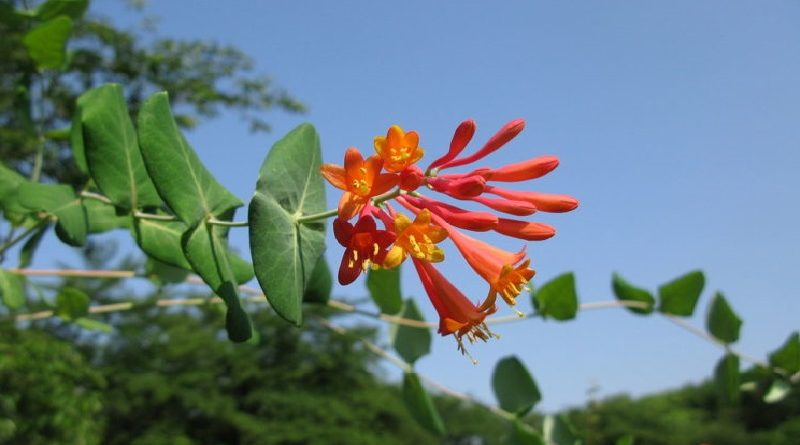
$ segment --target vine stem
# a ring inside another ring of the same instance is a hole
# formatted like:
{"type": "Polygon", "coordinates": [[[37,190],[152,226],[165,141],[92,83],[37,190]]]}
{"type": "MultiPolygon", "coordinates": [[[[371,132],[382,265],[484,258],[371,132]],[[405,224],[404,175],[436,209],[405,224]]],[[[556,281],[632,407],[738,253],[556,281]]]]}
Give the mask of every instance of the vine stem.
{"type": "MultiPolygon", "coordinates": [[[[743,360],[785,376],[793,382],[800,381],[800,372],[792,375],[785,370],[775,367],[764,361],[734,349],[714,338],[703,330],[680,318],[667,314],[660,314],[675,325],[743,360]]],[[[145,278],[132,270],[87,270],[65,269],[29,269],[11,268],[6,271],[19,275],[34,276],[62,276],[92,278],[145,278]]],[[[331,308],[396,324],[423,329],[432,329],[438,326],[434,323],[362,310],[343,301],[330,299],[327,304],[331,308]]],[[[610,308],[642,308],[647,307],[646,303],[631,301],[608,300],[581,304],[578,309],[582,311],[610,308]]],[[[224,301],[216,297],[209,299],[202,298],[177,300],[173,299],[156,300],[156,306],[199,305],[209,303],[220,303],[224,301]]],[[[116,303],[109,305],[97,305],[89,308],[89,313],[101,313],[132,309],[135,303],[116,303]]],[[[515,315],[490,318],[486,320],[487,324],[501,324],[520,321],[539,317],[536,313],[523,314],[519,316],[515,315]]],[[[240,286],[241,291],[250,294],[249,302],[267,302],[267,298],[260,289],[247,286],[240,286]]],[[[20,314],[15,317],[16,321],[44,319],[53,316],[53,311],[42,311],[28,314],[20,314]]],[[[187,282],[195,284],[203,284],[199,277],[188,277],[187,282]]]]}
{"type": "MultiPolygon", "coordinates": [[[[319,213],[307,215],[299,216],[295,219],[297,223],[306,223],[328,218],[338,215],[338,208],[333,208],[319,213]]],[[[373,204],[377,205],[401,195],[401,188],[397,188],[388,192],[373,198],[373,204]]]]}

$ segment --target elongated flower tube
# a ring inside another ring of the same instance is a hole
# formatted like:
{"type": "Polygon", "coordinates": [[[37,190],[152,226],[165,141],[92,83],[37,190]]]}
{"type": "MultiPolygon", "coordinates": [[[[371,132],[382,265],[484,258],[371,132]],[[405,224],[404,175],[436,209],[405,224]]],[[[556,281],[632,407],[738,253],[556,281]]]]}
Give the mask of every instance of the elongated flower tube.
{"type": "Polygon", "coordinates": [[[338,217],[348,221],[354,216],[368,203],[370,198],[386,192],[399,183],[399,175],[380,172],[383,166],[383,162],[379,156],[375,155],[371,156],[365,160],[357,149],[351,147],[345,152],[344,167],[332,164],[323,164],[320,169],[323,177],[335,187],[345,191],[340,198],[338,209],[338,217]]]}
{"type": "Polygon", "coordinates": [[[489,330],[484,321],[486,316],[496,311],[495,305],[478,305],[474,304],[437,270],[430,262],[414,259],[413,262],[428,296],[440,318],[439,328],[438,332],[444,336],[453,334],[457,340],[459,349],[462,353],[466,353],[463,343],[462,337],[466,336],[471,343],[477,340],[485,341],[494,336],[489,330]]]}
{"type": "Polygon", "coordinates": [[[456,179],[469,176],[483,176],[487,181],[510,182],[518,182],[540,178],[555,169],[559,164],[559,159],[555,156],[542,156],[521,162],[507,165],[497,169],[493,169],[486,167],[479,168],[465,174],[452,174],[440,175],[439,177],[447,179],[456,179]]]}
{"type": "Polygon", "coordinates": [[[428,166],[427,171],[430,172],[442,165],[452,160],[459,155],[470,142],[476,130],[476,125],[474,121],[470,119],[464,121],[458,126],[450,143],[449,151],[443,156],[435,160],[428,166]]]}
{"type": "Polygon", "coordinates": [[[460,228],[473,231],[487,231],[493,229],[498,223],[498,217],[492,213],[471,211],[466,210],[435,200],[421,196],[419,197],[406,196],[398,199],[398,202],[404,205],[410,204],[409,210],[417,212],[421,209],[428,209],[453,225],[460,228]]]}
{"type": "Polygon", "coordinates": [[[418,260],[432,262],[440,262],[444,260],[444,252],[437,244],[446,239],[447,233],[444,229],[431,223],[431,212],[426,209],[419,212],[413,222],[403,214],[397,213],[394,220],[394,229],[396,233],[396,239],[393,246],[389,251],[381,265],[385,268],[393,268],[399,266],[403,261],[407,254],[418,260]]]}
{"type": "Polygon", "coordinates": [[[529,241],[541,241],[550,238],[556,234],[555,229],[550,225],[538,222],[532,222],[515,220],[511,219],[499,218],[498,224],[492,229],[497,232],[504,235],[529,241]]]}
{"type": "Polygon", "coordinates": [[[386,171],[394,173],[400,172],[416,162],[423,157],[424,151],[419,145],[419,135],[414,131],[404,132],[402,128],[396,125],[392,125],[389,129],[386,136],[376,136],[374,139],[374,147],[376,152],[383,160],[386,171]]]}
{"type": "Polygon", "coordinates": [[[486,180],[480,176],[471,176],[456,179],[428,178],[428,185],[434,190],[448,195],[458,199],[467,199],[480,195],[485,191],[486,185],[486,180]]]}
{"type": "Polygon", "coordinates": [[[506,124],[494,135],[486,142],[483,147],[473,154],[463,158],[451,160],[441,165],[439,169],[451,168],[472,163],[485,157],[492,153],[514,138],[524,129],[525,123],[523,119],[516,119],[506,124]]]}
{"type": "Polygon", "coordinates": [[[536,206],[538,210],[546,212],[557,213],[568,212],[577,208],[579,203],[575,198],[567,195],[533,192],[509,190],[492,186],[486,186],[486,192],[509,199],[528,202],[536,206]]]}
{"type": "Polygon", "coordinates": [[[378,230],[372,216],[362,215],[354,226],[347,221],[340,218],[334,220],[333,225],[335,237],[340,244],[345,247],[338,274],[338,279],[341,285],[351,284],[362,271],[366,271],[372,263],[382,264],[387,254],[387,249],[394,241],[395,235],[385,230],[378,230]]]}
{"type": "Polygon", "coordinates": [[[477,202],[495,210],[517,216],[527,216],[536,212],[537,210],[536,206],[528,202],[515,200],[491,198],[480,196],[470,198],[471,201],[477,202]]]}

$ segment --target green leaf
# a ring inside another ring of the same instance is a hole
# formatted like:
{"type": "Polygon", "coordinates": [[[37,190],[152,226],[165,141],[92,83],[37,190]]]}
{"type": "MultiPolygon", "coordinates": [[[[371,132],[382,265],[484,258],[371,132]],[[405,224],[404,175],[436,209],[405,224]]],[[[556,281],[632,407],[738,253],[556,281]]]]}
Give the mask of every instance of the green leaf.
{"type": "Polygon", "coordinates": [[[707,329],[714,337],[723,342],[728,343],[732,343],[738,341],[742,321],[734,312],[722,294],[718,292],[715,295],[710,306],[707,317],[707,329]]]}
{"type": "Polygon", "coordinates": [[[789,337],[785,343],[780,348],[769,355],[769,361],[772,366],[782,369],[791,375],[800,371],[800,333],[794,332],[789,337]]]}
{"type": "Polygon", "coordinates": [[[319,213],[325,210],[324,184],[320,175],[321,155],[318,135],[311,125],[303,124],[292,131],[272,147],[261,168],[255,193],[248,210],[250,245],[257,279],[268,300],[277,313],[286,320],[299,326],[302,322],[302,300],[315,266],[324,249],[325,243],[325,226],[323,222],[300,223],[296,220],[301,216],[319,213]]]}
{"type": "Polygon", "coordinates": [[[36,8],[35,15],[42,20],[48,20],[60,15],[65,15],[75,19],[82,17],[88,6],[88,0],[48,0],[36,8]]]}
{"type": "Polygon", "coordinates": [[[504,442],[504,445],[546,445],[546,444],[542,436],[529,425],[519,419],[515,419],[512,424],[512,431],[504,442]]]}
{"type": "Polygon", "coordinates": [[[546,443],[550,445],[579,445],[581,442],[577,436],[573,427],[565,415],[547,415],[543,422],[543,435],[546,443]]]}
{"type": "Polygon", "coordinates": [[[634,286],[625,280],[618,274],[614,273],[612,277],[612,288],[615,295],[619,301],[644,303],[647,307],[625,307],[630,311],[637,314],[649,314],[653,312],[655,304],[655,298],[649,291],[634,286]]]}
{"type": "Polygon", "coordinates": [[[112,326],[106,323],[96,320],[88,318],[83,317],[75,319],[74,323],[79,326],[85,329],[98,331],[108,333],[112,332],[113,330],[112,326]]]}
{"type": "Polygon", "coordinates": [[[392,269],[373,269],[369,271],[366,282],[366,285],[373,300],[383,313],[390,314],[397,314],[403,307],[403,302],[400,285],[400,267],[396,267],[392,269]]]}
{"type": "Polygon", "coordinates": [[[310,279],[305,291],[303,298],[303,302],[308,303],[327,304],[330,298],[333,286],[333,281],[330,269],[324,256],[320,256],[314,268],[310,279]]]}
{"type": "MultiPolygon", "coordinates": [[[[144,166],[133,124],[130,118],[121,85],[116,84],[108,84],[89,91],[79,97],[78,106],[81,112],[85,153],[91,175],[100,190],[118,206],[126,210],[160,206],[162,202],[144,166]]],[[[180,171],[176,169],[173,174],[180,179],[180,171]]]]}
{"type": "Polygon", "coordinates": [[[189,229],[184,223],[177,221],[164,221],[136,218],[134,222],[133,236],[137,243],[143,251],[152,257],[167,264],[184,269],[191,270],[192,266],[186,258],[182,244],[182,237],[189,229]]]}
{"type": "Polygon", "coordinates": [[[574,274],[570,272],[559,276],[542,285],[533,295],[533,304],[539,314],[545,318],[552,318],[562,321],[569,320],[575,318],[578,308],[578,297],[575,289],[574,274]]]}
{"type": "Polygon", "coordinates": [[[633,436],[629,435],[626,435],[621,437],[617,440],[615,444],[618,445],[634,445],[634,440],[633,436]]]}
{"type": "Polygon", "coordinates": [[[50,69],[59,69],[63,67],[67,59],[66,46],[71,34],[73,24],[70,18],[62,15],[47,21],[35,27],[26,34],[23,38],[23,42],[31,58],[36,64],[39,70],[50,69]]]}
{"type": "Polygon", "coordinates": [[[20,184],[27,183],[28,180],[15,171],[0,164],[0,204],[5,218],[14,224],[19,225],[25,220],[29,210],[20,203],[18,191],[20,184]]]}
{"type": "Polygon", "coordinates": [[[0,269],[0,295],[5,305],[12,310],[20,308],[25,303],[26,299],[23,285],[21,277],[17,275],[2,269],[0,269]]]}
{"type": "Polygon", "coordinates": [[[790,383],[785,380],[781,379],[775,379],[770,386],[770,387],[766,394],[764,395],[763,400],[766,403],[777,403],[783,400],[791,393],[792,387],[790,383]]]}
{"type": "Polygon", "coordinates": [[[117,210],[114,206],[94,199],[84,199],[83,204],[87,218],[88,228],[88,232],[93,234],[106,232],[116,229],[130,229],[132,225],[132,218],[128,215],[118,215],[117,210]]]}
{"type": "Polygon", "coordinates": [[[219,297],[223,299],[227,307],[226,318],[226,327],[229,337],[232,341],[239,342],[245,341],[251,337],[252,333],[251,323],[240,302],[237,282],[229,260],[229,253],[224,228],[217,226],[208,227],[204,224],[201,224],[184,235],[182,241],[183,251],[192,268],[212,289],[219,297]]]}
{"type": "Polygon", "coordinates": [[[57,220],[55,228],[57,235],[61,241],[73,246],[81,246],[85,243],[88,229],[86,215],[80,199],[69,185],[56,184],[22,183],[18,189],[20,203],[31,210],[42,211],[54,216],[57,220]]]}
{"type": "Polygon", "coordinates": [[[740,375],[739,371],[740,363],[738,356],[728,353],[718,362],[714,372],[715,386],[720,400],[726,403],[734,403],[738,402],[740,393],[740,375]]]}
{"type": "Polygon", "coordinates": [[[492,375],[492,384],[495,395],[501,408],[518,416],[524,415],[537,403],[541,400],[540,391],[533,378],[517,357],[509,356],[498,361],[492,375]]]}
{"type": "Polygon", "coordinates": [[[413,372],[405,372],[403,380],[402,395],[407,408],[414,419],[424,428],[430,432],[440,436],[444,435],[446,431],[443,422],[430,397],[421,384],[418,375],[413,372]]]}
{"type": "Polygon", "coordinates": [[[49,227],[49,224],[44,224],[35,231],[33,235],[28,238],[19,252],[18,263],[18,268],[27,268],[31,263],[34,255],[40,243],[49,227]]]}
{"type": "Polygon", "coordinates": [[[253,279],[255,273],[252,264],[241,257],[228,248],[228,259],[236,282],[240,285],[246,283],[252,279],[253,279]]]}
{"type": "Polygon", "coordinates": [[[86,157],[83,133],[82,114],[80,106],[78,105],[73,115],[70,130],[70,144],[75,162],[80,171],[88,175],[89,171],[86,157]]]}
{"type": "Polygon", "coordinates": [[[90,303],[90,299],[88,295],[81,290],[71,287],[63,287],[56,297],[56,306],[55,313],[61,318],[67,321],[71,321],[76,320],[87,315],[90,303]]]}
{"type": "Polygon", "coordinates": [[[167,94],[163,92],[155,94],[145,101],[140,111],[138,119],[141,150],[145,165],[160,195],[180,219],[191,227],[196,225],[209,215],[219,216],[243,205],[241,201],[219,183],[203,165],[196,153],[190,146],[176,124],[171,111],[167,94]]]}
{"type": "Polygon", "coordinates": [[[691,316],[704,287],[705,279],[701,270],[690,272],[670,282],[659,287],[658,291],[660,303],[659,308],[659,312],[680,316],[691,316]]]}
{"type": "Polygon", "coordinates": [[[149,257],[145,265],[145,273],[150,279],[162,284],[167,284],[180,283],[184,282],[190,273],[187,269],[176,267],[151,257],[149,257]]]}
{"type": "MultiPolygon", "coordinates": [[[[392,326],[391,339],[395,349],[402,358],[408,363],[412,365],[420,358],[430,353],[431,342],[432,340],[430,330],[427,328],[415,327],[398,324],[392,326]]],[[[407,299],[403,307],[403,312],[399,315],[404,318],[413,320],[424,321],[423,316],[413,299],[407,299]]]]}

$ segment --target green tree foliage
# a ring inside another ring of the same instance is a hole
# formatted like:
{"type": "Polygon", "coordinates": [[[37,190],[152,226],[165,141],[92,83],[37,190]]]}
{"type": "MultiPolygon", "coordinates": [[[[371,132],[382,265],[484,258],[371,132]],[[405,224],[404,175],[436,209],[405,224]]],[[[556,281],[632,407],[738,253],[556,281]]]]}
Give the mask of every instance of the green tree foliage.
{"type": "Polygon", "coordinates": [[[154,30],[148,30],[146,39],[142,31],[131,31],[118,28],[109,20],[83,11],[86,1],[21,2],[12,0],[0,2],[0,148],[0,159],[28,175],[34,168],[32,160],[43,142],[44,148],[42,175],[64,183],[83,185],[85,177],[73,160],[68,137],[70,122],[75,113],[75,99],[86,90],[107,82],[124,83],[127,102],[135,116],[146,97],[158,90],[169,90],[173,105],[180,110],[175,119],[183,128],[194,127],[200,119],[212,117],[224,109],[238,110],[253,130],[268,130],[269,126],[264,117],[266,111],[274,109],[296,112],[305,110],[303,105],[273,83],[269,77],[254,71],[252,60],[236,48],[202,41],[152,37],[154,30]],[[48,28],[55,19],[72,22],[68,33],[67,56],[63,63],[41,65],[29,43],[31,30],[44,27],[40,33],[51,39],[56,33],[48,28]],[[42,4],[60,6],[41,9],[42,4]]]}

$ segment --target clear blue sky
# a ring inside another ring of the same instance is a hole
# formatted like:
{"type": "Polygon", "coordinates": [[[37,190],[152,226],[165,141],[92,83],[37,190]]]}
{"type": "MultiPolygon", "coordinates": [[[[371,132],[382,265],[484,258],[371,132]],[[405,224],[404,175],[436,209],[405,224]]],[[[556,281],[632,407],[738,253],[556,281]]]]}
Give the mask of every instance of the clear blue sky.
{"type": "MultiPolygon", "coordinates": [[[[419,132],[430,159],[446,148],[455,126],[465,118],[475,118],[479,127],[474,143],[483,143],[502,123],[520,116],[528,121],[526,132],[484,163],[497,166],[543,154],[559,155],[561,167],[533,185],[536,190],[572,194],[582,201],[575,213],[535,217],[558,227],[556,238],[528,246],[540,283],[565,271],[575,271],[582,301],[610,300],[610,273],[619,271],[632,282],[651,288],[691,269],[702,268],[709,283],[693,321],[700,326],[712,291],[721,290],[745,320],[740,348],[762,358],[800,326],[800,239],[798,202],[800,153],[800,3],[795,1],[551,2],[512,1],[302,2],[265,2],[194,0],[190,2],[152,2],[146,12],[159,17],[160,36],[201,38],[239,47],[255,59],[257,67],[308,105],[311,111],[302,116],[272,113],[273,134],[252,135],[233,112],[207,123],[187,136],[218,179],[246,201],[251,196],[260,163],[273,142],[300,122],[312,121],[321,135],[325,161],[341,163],[344,148],[354,145],[368,153],[372,139],[393,123],[419,132]]],[[[418,363],[419,372],[491,402],[490,375],[495,360],[511,353],[523,358],[545,394],[541,407],[551,410],[584,402],[589,386],[599,384],[601,396],[624,391],[639,395],[707,378],[722,352],[657,317],[639,318],[620,310],[586,312],[570,323],[531,321],[496,328],[503,338],[471,349],[481,363],[475,367],[457,353],[452,338],[436,339],[433,354],[418,363]]],[[[441,268],[471,297],[483,297],[486,285],[455,259],[441,268]]],[[[94,1],[93,10],[113,18],[116,23],[131,26],[141,20],[120,2],[94,1]]],[[[417,296],[429,319],[436,319],[411,269],[405,269],[404,292],[417,296]]],[[[345,296],[363,295],[363,280],[335,292],[345,296]]],[[[341,254],[332,238],[327,256],[335,266],[341,254]]],[[[233,234],[234,245],[246,250],[246,230],[233,234]]],[[[520,243],[490,239],[510,249],[520,243]]],[[[329,188],[329,201],[333,206],[339,193],[329,188]]]]}

